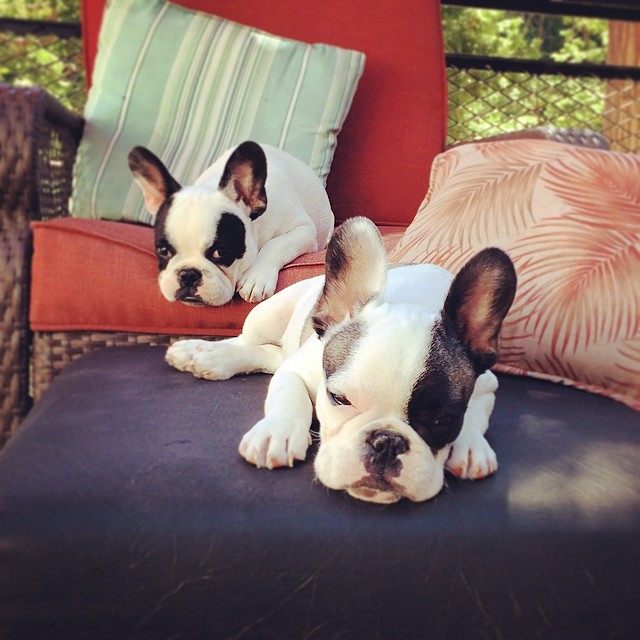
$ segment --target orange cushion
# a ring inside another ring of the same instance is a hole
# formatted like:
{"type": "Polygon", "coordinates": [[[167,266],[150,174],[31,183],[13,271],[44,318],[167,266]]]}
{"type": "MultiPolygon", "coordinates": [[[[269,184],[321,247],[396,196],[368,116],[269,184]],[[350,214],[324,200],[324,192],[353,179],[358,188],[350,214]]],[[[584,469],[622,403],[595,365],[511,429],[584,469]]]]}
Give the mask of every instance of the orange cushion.
{"type": "MultiPolygon", "coordinates": [[[[211,13],[282,36],[312,43],[321,42],[365,52],[367,59],[365,69],[348,116],[340,135],[327,187],[333,209],[339,221],[353,215],[366,215],[380,225],[409,225],[427,187],[429,168],[434,157],[443,149],[446,131],[446,77],[439,0],[404,0],[400,9],[396,2],[371,2],[367,0],[310,0],[303,2],[299,0],[244,0],[240,2],[225,0],[180,0],[179,4],[211,13]]],[[[91,75],[105,0],[83,0],[83,37],[87,78],[91,75]]]]}
{"type": "MultiPolygon", "coordinates": [[[[166,301],[159,292],[157,262],[153,249],[153,228],[114,222],[63,218],[46,222],[32,222],[34,238],[30,318],[32,329],[36,331],[117,331],[147,333],[224,336],[236,335],[240,332],[245,318],[253,306],[237,297],[228,304],[218,308],[197,308],[166,301]]],[[[278,283],[278,290],[303,279],[324,273],[324,251],[302,256],[281,271],[278,283]]],[[[404,227],[381,228],[389,248],[403,235],[404,227]]]]}

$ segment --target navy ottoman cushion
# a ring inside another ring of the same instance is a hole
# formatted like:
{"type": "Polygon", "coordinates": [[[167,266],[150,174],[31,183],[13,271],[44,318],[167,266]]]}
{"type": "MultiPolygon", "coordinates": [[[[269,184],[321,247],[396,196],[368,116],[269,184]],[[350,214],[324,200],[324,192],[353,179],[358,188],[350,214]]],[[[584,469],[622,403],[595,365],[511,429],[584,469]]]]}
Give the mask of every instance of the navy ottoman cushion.
{"type": "Polygon", "coordinates": [[[637,578],[640,573],[640,422],[638,414],[620,404],[570,388],[531,379],[503,376],[489,436],[501,466],[495,477],[473,483],[449,477],[445,488],[434,500],[419,504],[404,502],[385,507],[359,502],[316,483],[310,461],[280,471],[257,470],[238,457],[237,446],[242,435],[260,416],[269,377],[257,374],[224,382],[205,382],[171,369],[163,362],[164,348],[132,347],[97,351],[76,361],[57,378],[0,455],[0,637],[5,638],[299,638],[628,638],[640,627],[637,578]]]}

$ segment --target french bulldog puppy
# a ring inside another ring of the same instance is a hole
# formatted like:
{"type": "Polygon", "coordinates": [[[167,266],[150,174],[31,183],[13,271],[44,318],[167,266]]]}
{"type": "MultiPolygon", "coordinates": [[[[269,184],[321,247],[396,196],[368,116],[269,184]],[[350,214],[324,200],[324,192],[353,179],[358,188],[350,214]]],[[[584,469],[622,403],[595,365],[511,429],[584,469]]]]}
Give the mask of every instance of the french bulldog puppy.
{"type": "Polygon", "coordinates": [[[279,468],[304,459],[311,441],[310,430],[314,409],[319,423],[319,447],[313,464],[318,480],[331,489],[347,491],[352,497],[378,503],[392,503],[403,498],[421,502],[435,496],[443,486],[445,468],[459,478],[480,479],[497,471],[496,455],[484,436],[494,404],[497,379],[489,369],[497,360],[499,330],[515,296],[516,276],[512,262],[504,252],[495,248],[484,249],[471,258],[456,276],[435,265],[407,265],[388,268],[383,243],[375,225],[365,218],[352,218],[338,228],[327,248],[325,275],[296,283],[251,310],[239,337],[216,342],[189,340],[176,342],[167,350],[166,359],[173,366],[203,378],[217,380],[252,372],[274,373],[266,397],[264,418],[246,433],[239,446],[240,455],[258,467],[279,468]]]}
{"type": "Polygon", "coordinates": [[[259,302],[275,293],[279,269],[302,254],[324,249],[333,229],[334,218],[326,192],[320,179],[308,166],[286,152],[270,146],[248,141],[227,151],[190,186],[181,187],[158,158],[145,147],[135,147],[128,155],[129,168],[143,193],[147,209],[154,217],[155,249],[158,260],[160,290],[166,299],[193,305],[223,305],[231,299],[237,290],[242,298],[251,302],[259,302]]]}

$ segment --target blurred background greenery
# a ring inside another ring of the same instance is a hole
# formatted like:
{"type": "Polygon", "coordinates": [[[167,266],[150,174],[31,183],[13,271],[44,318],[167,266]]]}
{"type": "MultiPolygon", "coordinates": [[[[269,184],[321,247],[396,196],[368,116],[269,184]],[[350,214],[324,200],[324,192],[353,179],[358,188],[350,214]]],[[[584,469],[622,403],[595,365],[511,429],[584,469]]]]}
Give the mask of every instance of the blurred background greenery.
{"type": "MultiPolygon", "coordinates": [[[[530,73],[476,69],[463,70],[449,66],[449,113],[448,142],[550,124],[557,126],[603,130],[602,116],[606,87],[600,79],[588,77],[570,77],[550,74],[540,75],[530,73]]],[[[608,20],[443,6],[443,21],[446,52],[451,53],[565,63],[605,63],[608,46],[608,20]]]]}
{"type": "MultiPolygon", "coordinates": [[[[85,98],[81,40],[77,37],[60,37],[47,31],[43,26],[33,25],[33,33],[22,33],[18,25],[7,24],[0,32],[0,82],[22,85],[37,85],[45,88],[68,107],[78,112],[82,111],[85,98]]],[[[0,0],[0,20],[7,18],[11,19],[73,23],[80,23],[80,0],[32,0],[25,2],[18,0],[0,0]]]]}
{"type": "Polygon", "coordinates": [[[39,20],[50,20],[66,22],[79,22],[80,18],[80,0],[30,0],[26,2],[23,0],[0,0],[0,16],[5,17],[39,20]]]}

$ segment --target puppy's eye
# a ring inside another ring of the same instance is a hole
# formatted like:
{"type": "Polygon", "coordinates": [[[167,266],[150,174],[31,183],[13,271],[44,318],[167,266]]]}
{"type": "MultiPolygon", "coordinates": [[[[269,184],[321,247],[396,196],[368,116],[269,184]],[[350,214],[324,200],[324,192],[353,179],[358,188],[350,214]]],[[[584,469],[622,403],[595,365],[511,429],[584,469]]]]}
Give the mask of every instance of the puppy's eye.
{"type": "Polygon", "coordinates": [[[231,255],[231,249],[227,247],[211,247],[205,254],[207,259],[214,262],[227,260],[231,255]]]}
{"type": "Polygon", "coordinates": [[[351,402],[344,395],[338,394],[333,393],[327,390],[327,392],[330,402],[334,405],[346,406],[350,406],[351,402]]]}
{"type": "Polygon", "coordinates": [[[165,242],[164,242],[156,246],[156,254],[159,258],[164,259],[169,259],[175,255],[175,251],[171,245],[165,242]]]}
{"type": "Polygon", "coordinates": [[[411,425],[421,438],[434,450],[439,450],[453,442],[458,435],[462,426],[463,419],[464,415],[450,414],[414,416],[413,415],[411,425]]]}
{"type": "Polygon", "coordinates": [[[452,425],[455,421],[456,417],[452,415],[443,415],[431,420],[431,424],[434,426],[444,427],[448,427],[452,425]]]}

